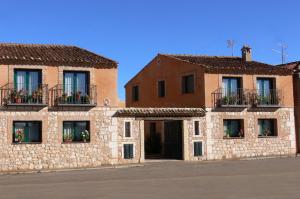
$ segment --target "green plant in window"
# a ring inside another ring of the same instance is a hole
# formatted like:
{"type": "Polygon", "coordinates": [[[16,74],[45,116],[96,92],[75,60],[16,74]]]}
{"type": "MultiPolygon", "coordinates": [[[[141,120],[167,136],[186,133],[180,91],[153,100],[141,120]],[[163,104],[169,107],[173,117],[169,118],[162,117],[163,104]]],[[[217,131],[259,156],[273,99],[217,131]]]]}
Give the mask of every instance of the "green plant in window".
{"type": "Polygon", "coordinates": [[[90,139],[90,135],[88,131],[86,130],[82,132],[81,133],[81,137],[84,142],[88,141],[90,139]]]}
{"type": "Polygon", "coordinates": [[[271,131],[269,129],[265,128],[263,130],[263,136],[270,136],[271,135],[271,131]]]}
{"type": "Polygon", "coordinates": [[[15,141],[20,142],[18,143],[22,143],[24,141],[25,135],[23,130],[19,129],[17,131],[16,129],[15,136],[15,141]]]}
{"type": "Polygon", "coordinates": [[[74,132],[68,131],[64,131],[63,136],[64,143],[65,142],[72,142],[74,138],[74,132]]]}
{"type": "Polygon", "coordinates": [[[228,129],[225,131],[225,135],[228,139],[229,138],[232,136],[232,131],[228,129]]]}
{"type": "Polygon", "coordinates": [[[224,96],[222,99],[222,103],[226,105],[230,104],[229,103],[229,97],[228,96],[224,96]]]}
{"type": "Polygon", "coordinates": [[[83,102],[87,104],[91,103],[90,102],[90,97],[87,95],[86,94],[83,98],[83,102]]]}

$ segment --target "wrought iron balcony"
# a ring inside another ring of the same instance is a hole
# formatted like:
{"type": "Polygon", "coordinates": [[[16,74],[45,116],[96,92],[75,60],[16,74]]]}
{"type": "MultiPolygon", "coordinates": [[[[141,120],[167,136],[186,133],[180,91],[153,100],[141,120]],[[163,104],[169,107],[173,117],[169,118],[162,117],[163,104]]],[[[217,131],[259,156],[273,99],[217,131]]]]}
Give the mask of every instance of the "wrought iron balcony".
{"type": "Polygon", "coordinates": [[[4,106],[24,106],[28,105],[33,106],[47,106],[48,104],[48,88],[47,84],[34,85],[22,84],[6,84],[0,88],[1,92],[1,105],[4,106]]]}
{"type": "Polygon", "coordinates": [[[60,84],[55,86],[52,90],[52,100],[55,106],[96,106],[97,104],[97,92],[96,85],[82,85],[75,89],[71,86],[60,84]]]}
{"type": "Polygon", "coordinates": [[[259,90],[253,90],[251,100],[253,105],[257,107],[280,107],[283,99],[282,91],[278,89],[270,89],[268,90],[261,91],[259,90]]]}
{"type": "Polygon", "coordinates": [[[218,89],[212,93],[212,97],[214,105],[214,107],[247,107],[249,103],[249,94],[248,90],[245,90],[240,88],[233,91],[229,91],[228,89],[220,88],[218,89]]]}

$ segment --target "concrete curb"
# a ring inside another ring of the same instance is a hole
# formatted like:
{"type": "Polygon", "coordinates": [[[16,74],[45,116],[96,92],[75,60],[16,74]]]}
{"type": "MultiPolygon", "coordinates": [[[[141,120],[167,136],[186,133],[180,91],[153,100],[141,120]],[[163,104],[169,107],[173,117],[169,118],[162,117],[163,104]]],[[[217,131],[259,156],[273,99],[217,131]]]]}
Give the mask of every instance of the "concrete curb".
{"type": "Polygon", "coordinates": [[[73,168],[55,169],[49,169],[35,170],[17,171],[0,172],[0,176],[7,175],[27,174],[42,173],[62,172],[75,171],[84,171],[95,170],[114,169],[119,169],[130,168],[141,167],[146,166],[143,164],[130,164],[126,165],[114,165],[95,167],[77,168],[73,168]]]}

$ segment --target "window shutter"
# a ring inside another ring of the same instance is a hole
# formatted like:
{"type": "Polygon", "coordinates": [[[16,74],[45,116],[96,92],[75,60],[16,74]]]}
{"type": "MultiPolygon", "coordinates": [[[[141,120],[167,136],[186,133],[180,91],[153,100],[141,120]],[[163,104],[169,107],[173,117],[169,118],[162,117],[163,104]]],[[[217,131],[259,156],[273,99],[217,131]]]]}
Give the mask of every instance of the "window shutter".
{"type": "Polygon", "coordinates": [[[124,159],[132,159],[133,157],[133,144],[124,144],[124,159]]]}
{"type": "Polygon", "coordinates": [[[202,156],[203,155],[202,148],[202,142],[194,142],[194,156],[202,156]]]}

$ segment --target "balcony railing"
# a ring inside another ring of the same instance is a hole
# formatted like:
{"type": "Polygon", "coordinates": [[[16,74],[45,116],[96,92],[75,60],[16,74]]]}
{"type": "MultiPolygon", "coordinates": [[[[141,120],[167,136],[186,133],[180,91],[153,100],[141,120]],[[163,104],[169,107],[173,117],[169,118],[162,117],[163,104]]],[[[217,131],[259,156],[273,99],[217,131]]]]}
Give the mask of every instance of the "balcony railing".
{"type": "Polygon", "coordinates": [[[266,90],[263,92],[259,90],[253,90],[252,98],[251,100],[253,104],[254,105],[258,107],[277,107],[281,106],[283,95],[282,96],[282,91],[278,89],[269,89],[271,90],[266,90]]]}
{"type": "Polygon", "coordinates": [[[212,93],[213,102],[215,107],[246,107],[249,103],[249,94],[248,90],[241,89],[237,89],[233,91],[229,91],[229,90],[222,88],[220,88],[218,89],[212,93]]]}
{"type": "Polygon", "coordinates": [[[48,102],[48,86],[45,84],[36,85],[18,84],[6,84],[0,88],[1,94],[1,105],[8,106],[28,105],[39,106],[47,106],[48,102]]]}
{"type": "Polygon", "coordinates": [[[52,99],[54,103],[54,105],[59,106],[96,106],[97,104],[97,92],[96,85],[88,85],[80,86],[80,88],[74,90],[69,88],[73,88],[66,85],[60,84],[55,86],[52,90],[52,99]]]}

